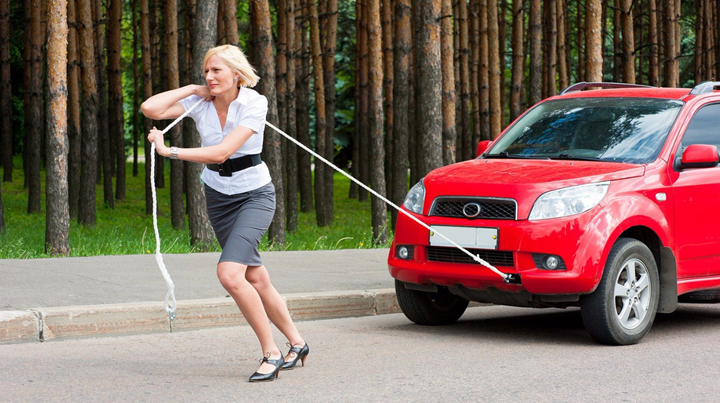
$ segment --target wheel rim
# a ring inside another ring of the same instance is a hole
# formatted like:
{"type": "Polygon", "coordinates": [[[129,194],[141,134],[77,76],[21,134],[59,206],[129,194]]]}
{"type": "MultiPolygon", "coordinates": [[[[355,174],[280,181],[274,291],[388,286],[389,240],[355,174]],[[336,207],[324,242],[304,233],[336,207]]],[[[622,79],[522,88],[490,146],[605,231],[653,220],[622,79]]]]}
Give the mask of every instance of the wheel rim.
{"type": "Polygon", "coordinates": [[[652,290],[647,267],[640,259],[633,258],[624,262],[623,267],[619,270],[614,287],[614,303],[616,318],[621,326],[627,329],[632,329],[636,328],[643,322],[647,315],[650,306],[652,290]]]}

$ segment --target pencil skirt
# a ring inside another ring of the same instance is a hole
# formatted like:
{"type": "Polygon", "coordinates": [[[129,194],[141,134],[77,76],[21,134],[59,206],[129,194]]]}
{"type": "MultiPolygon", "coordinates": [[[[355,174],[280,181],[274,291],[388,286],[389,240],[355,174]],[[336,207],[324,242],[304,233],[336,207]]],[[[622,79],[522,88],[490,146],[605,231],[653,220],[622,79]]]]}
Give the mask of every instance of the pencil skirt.
{"type": "Polygon", "coordinates": [[[258,246],[262,237],[272,222],[275,210],[275,188],[271,181],[266,185],[248,192],[231,195],[227,195],[217,191],[206,185],[205,190],[207,209],[209,218],[222,250],[218,263],[225,262],[234,262],[249,266],[258,266],[263,265],[258,250],[258,246]]]}

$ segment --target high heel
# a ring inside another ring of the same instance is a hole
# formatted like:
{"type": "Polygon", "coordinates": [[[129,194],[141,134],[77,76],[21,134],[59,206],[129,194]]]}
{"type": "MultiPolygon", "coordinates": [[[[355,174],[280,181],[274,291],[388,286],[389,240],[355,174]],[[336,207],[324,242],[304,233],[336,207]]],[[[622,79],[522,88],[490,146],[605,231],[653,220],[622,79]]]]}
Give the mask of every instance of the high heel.
{"type": "Polygon", "coordinates": [[[256,372],[249,378],[249,382],[256,382],[271,381],[278,377],[278,375],[284,363],[284,358],[282,355],[277,359],[270,359],[270,355],[269,353],[260,361],[261,365],[266,362],[270,364],[275,366],[274,370],[268,373],[263,374],[263,373],[256,372]]]}
{"type": "Polygon", "coordinates": [[[306,342],[303,347],[299,347],[293,346],[288,343],[287,344],[290,348],[288,355],[295,352],[295,357],[290,361],[285,361],[282,365],[282,370],[289,370],[293,369],[296,365],[298,361],[301,361],[303,368],[306,359],[309,353],[309,348],[306,342]]]}

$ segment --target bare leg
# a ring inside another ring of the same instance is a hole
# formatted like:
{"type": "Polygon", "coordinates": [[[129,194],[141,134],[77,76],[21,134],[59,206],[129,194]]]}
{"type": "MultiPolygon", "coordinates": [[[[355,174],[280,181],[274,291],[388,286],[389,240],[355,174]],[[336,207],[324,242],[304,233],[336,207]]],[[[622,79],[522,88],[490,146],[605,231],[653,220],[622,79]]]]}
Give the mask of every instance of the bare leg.
{"type": "MultiPolygon", "coordinates": [[[[284,300],[272,284],[271,284],[268,272],[264,266],[248,266],[245,276],[246,280],[254,287],[261,299],[267,315],[276,326],[287,338],[292,345],[303,346],[305,343],[291,318],[284,300]]],[[[295,357],[288,357],[289,360],[295,357]]]]}
{"type": "MultiPolygon", "coordinates": [[[[223,286],[229,293],[233,297],[245,319],[254,331],[261,345],[263,355],[270,354],[270,358],[276,359],[281,355],[280,351],[274,341],[266,312],[261,298],[257,291],[246,279],[247,266],[238,263],[230,262],[220,262],[217,267],[217,274],[220,281],[223,286]]],[[[261,373],[270,373],[275,367],[264,362],[258,370],[261,373]]]]}

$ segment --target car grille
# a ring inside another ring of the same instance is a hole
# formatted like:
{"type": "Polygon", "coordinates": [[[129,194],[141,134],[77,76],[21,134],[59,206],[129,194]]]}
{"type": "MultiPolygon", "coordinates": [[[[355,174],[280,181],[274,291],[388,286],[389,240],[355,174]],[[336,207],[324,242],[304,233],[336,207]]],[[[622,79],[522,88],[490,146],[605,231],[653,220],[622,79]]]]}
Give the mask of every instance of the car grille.
{"type": "Polygon", "coordinates": [[[430,211],[430,216],[453,217],[475,219],[491,219],[516,220],[516,201],[511,199],[477,198],[442,197],[436,199],[430,211]],[[477,210],[477,206],[481,207],[479,213],[473,217],[477,210]],[[465,215],[464,211],[469,212],[471,216],[465,215]],[[471,206],[465,207],[471,202],[471,206]]]}
{"type": "MultiPolygon", "coordinates": [[[[428,261],[451,263],[479,264],[461,250],[456,248],[429,246],[427,250],[428,261]]],[[[512,252],[491,250],[471,249],[467,249],[471,254],[478,255],[483,260],[494,266],[514,267],[514,258],[512,252]]]]}

